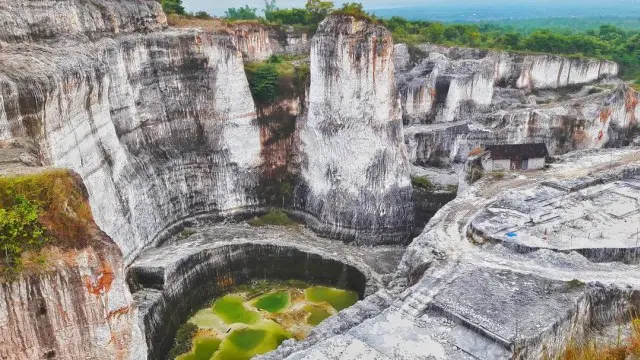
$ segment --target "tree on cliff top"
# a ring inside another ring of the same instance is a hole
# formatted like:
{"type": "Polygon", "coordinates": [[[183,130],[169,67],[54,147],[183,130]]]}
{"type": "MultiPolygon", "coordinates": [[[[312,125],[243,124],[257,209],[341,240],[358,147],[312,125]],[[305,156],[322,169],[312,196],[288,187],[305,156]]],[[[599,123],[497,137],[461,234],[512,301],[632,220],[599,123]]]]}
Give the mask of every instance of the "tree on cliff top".
{"type": "Polygon", "coordinates": [[[332,1],[312,0],[308,0],[304,8],[309,12],[309,22],[314,23],[318,23],[322,21],[334,8],[334,4],[332,1]]]}
{"type": "Polygon", "coordinates": [[[229,20],[253,20],[258,18],[257,13],[257,8],[250,8],[247,4],[243,7],[235,8],[229,8],[225,12],[225,17],[229,20]]]}
{"type": "Polygon", "coordinates": [[[176,14],[183,15],[185,14],[185,10],[182,4],[182,0],[160,0],[158,1],[162,4],[163,10],[166,14],[176,14]]]}

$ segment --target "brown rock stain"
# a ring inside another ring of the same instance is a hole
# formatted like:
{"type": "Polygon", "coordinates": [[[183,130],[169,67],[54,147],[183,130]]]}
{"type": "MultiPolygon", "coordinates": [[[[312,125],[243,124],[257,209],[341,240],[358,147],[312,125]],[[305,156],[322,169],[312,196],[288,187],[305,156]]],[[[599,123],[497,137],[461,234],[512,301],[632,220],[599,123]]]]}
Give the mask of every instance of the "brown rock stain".
{"type": "Polygon", "coordinates": [[[111,320],[112,318],[121,316],[122,315],[127,314],[130,312],[131,308],[131,306],[127,306],[114,310],[110,311],[107,315],[107,320],[111,320]]]}
{"type": "Polygon", "coordinates": [[[103,262],[98,276],[95,281],[88,276],[84,276],[85,285],[89,293],[96,295],[101,295],[106,293],[110,290],[112,283],[114,279],[114,274],[113,270],[109,264],[105,262],[103,262]]]}
{"type": "Polygon", "coordinates": [[[610,118],[610,117],[612,114],[612,110],[611,108],[607,106],[608,107],[604,107],[600,112],[599,118],[602,123],[606,123],[610,118]]]}

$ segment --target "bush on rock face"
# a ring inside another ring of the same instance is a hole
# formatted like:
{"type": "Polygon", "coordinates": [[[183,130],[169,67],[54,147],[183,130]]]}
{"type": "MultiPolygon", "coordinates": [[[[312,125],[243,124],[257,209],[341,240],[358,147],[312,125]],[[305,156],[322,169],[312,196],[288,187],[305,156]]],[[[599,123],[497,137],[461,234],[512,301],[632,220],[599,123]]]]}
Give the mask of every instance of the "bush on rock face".
{"type": "Polygon", "coordinates": [[[48,244],[64,249],[85,247],[91,238],[90,227],[93,223],[91,211],[84,192],[78,185],[77,181],[70,172],[63,170],[54,170],[35,174],[0,177],[0,276],[11,277],[17,274],[22,268],[21,256],[27,251],[38,251],[48,244]]]}
{"type": "Polygon", "coordinates": [[[22,266],[21,256],[24,251],[41,249],[47,242],[47,237],[45,234],[45,230],[39,222],[40,207],[18,194],[13,200],[14,205],[6,208],[0,208],[0,247],[3,267],[2,274],[10,277],[20,270],[22,266]]]}

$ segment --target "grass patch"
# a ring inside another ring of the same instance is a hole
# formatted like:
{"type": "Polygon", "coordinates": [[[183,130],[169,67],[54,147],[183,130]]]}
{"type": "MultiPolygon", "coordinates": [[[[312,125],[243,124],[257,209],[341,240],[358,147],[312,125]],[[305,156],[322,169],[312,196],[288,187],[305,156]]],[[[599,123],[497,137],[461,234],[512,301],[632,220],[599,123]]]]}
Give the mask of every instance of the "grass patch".
{"type": "Polygon", "coordinates": [[[271,104],[282,98],[291,97],[304,93],[305,86],[310,73],[309,65],[305,63],[296,63],[305,57],[299,57],[277,55],[273,55],[265,61],[255,62],[250,62],[245,64],[245,70],[253,98],[259,104],[271,104]]]}
{"type": "MultiPolygon", "coordinates": [[[[640,355],[640,319],[634,319],[631,324],[631,332],[629,336],[624,339],[620,333],[615,343],[605,344],[599,344],[595,341],[590,341],[583,343],[578,343],[572,340],[567,345],[561,355],[555,358],[561,360],[616,360],[637,359],[640,355]]],[[[552,360],[552,358],[544,354],[543,360],[552,360]]]]}
{"type": "Polygon", "coordinates": [[[413,187],[423,189],[429,191],[433,191],[434,187],[433,183],[425,176],[411,176],[411,182],[413,187]]]}
{"type": "Polygon", "coordinates": [[[181,355],[176,358],[178,360],[209,360],[216,352],[220,348],[221,340],[215,337],[207,336],[202,336],[196,338],[193,342],[193,349],[191,352],[181,355]]]}
{"type": "Polygon", "coordinates": [[[496,171],[492,171],[487,174],[490,177],[495,180],[500,180],[504,178],[505,176],[505,172],[500,170],[494,170],[496,171]]]}
{"type": "Polygon", "coordinates": [[[181,325],[176,334],[175,342],[168,355],[168,359],[174,359],[179,356],[186,353],[190,352],[193,345],[193,340],[196,335],[198,331],[198,327],[194,324],[188,322],[182,325],[181,325]]]}
{"type": "Polygon", "coordinates": [[[482,178],[484,175],[484,170],[480,165],[474,164],[468,172],[466,176],[466,179],[470,184],[475,182],[482,178]]]}
{"type": "Polygon", "coordinates": [[[289,217],[284,211],[280,210],[273,210],[268,213],[260,217],[256,217],[252,220],[248,221],[249,225],[257,227],[268,226],[278,226],[295,227],[299,224],[289,218],[289,217]]]}
{"type": "MultiPolygon", "coordinates": [[[[0,257],[1,261],[0,274],[6,277],[13,277],[22,270],[22,254],[27,251],[38,252],[46,245],[53,245],[65,249],[78,249],[86,247],[92,235],[93,218],[86,194],[73,174],[65,170],[54,170],[28,175],[8,176],[0,178],[0,257]]],[[[46,262],[41,259],[37,262],[46,262]]]]}

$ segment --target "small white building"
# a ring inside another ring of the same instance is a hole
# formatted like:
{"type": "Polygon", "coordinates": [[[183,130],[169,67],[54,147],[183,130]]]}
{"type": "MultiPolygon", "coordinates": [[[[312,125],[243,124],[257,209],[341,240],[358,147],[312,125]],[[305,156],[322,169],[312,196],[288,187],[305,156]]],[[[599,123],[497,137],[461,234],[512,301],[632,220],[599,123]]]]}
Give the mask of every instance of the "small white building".
{"type": "Polygon", "coordinates": [[[533,143],[531,144],[490,145],[486,147],[484,152],[480,157],[481,163],[485,171],[529,170],[543,169],[546,163],[546,158],[549,154],[545,143],[533,143]]]}

